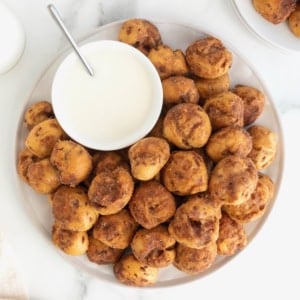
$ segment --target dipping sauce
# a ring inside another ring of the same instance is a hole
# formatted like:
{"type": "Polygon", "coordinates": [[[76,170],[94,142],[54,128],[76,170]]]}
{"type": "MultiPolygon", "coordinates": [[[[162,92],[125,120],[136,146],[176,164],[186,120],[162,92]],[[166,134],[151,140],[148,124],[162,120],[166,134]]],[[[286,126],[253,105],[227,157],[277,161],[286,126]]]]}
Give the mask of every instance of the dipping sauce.
{"type": "Polygon", "coordinates": [[[148,58],[136,49],[126,44],[115,41],[100,41],[87,44],[81,47],[82,52],[94,70],[94,76],[89,75],[75,53],[71,53],[62,63],[55,76],[52,88],[52,101],[55,114],[62,127],[70,137],[87,147],[100,150],[113,150],[129,146],[147,134],[152,128],[159,117],[162,105],[162,89],[160,79],[156,70],[148,58]]]}

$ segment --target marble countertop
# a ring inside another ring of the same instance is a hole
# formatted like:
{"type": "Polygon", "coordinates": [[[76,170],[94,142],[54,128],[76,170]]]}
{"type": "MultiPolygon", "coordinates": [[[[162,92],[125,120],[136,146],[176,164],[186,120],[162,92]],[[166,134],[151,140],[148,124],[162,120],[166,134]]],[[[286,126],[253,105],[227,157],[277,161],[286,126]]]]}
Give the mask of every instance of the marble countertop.
{"type": "Polygon", "coordinates": [[[51,18],[46,8],[50,1],[42,0],[5,0],[22,21],[26,34],[26,48],[21,60],[10,72],[0,76],[0,126],[1,164],[0,173],[0,229],[11,245],[13,253],[27,289],[29,299],[40,300],[72,299],[76,300],[109,299],[181,299],[188,294],[207,299],[254,299],[273,298],[300,299],[298,272],[300,267],[300,251],[297,221],[300,209],[297,186],[298,182],[297,169],[300,165],[298,129],[300,125],[300,86],[299,82],[300,62],[300,53],[285,53],[264,43],[245,27],[232,8],[231,1],[217,0],[213,1],[205,0],[154,0],[150,1],[142,0],[58,0],[52,1],[60,10],[75,38],[79,38],[98,26],[117,20],[133,17],[140,17],[158,20],[174,21],[191,25],[201,28],[208,28],[235,46],[256,68],[257,73],[262,77],[271,93],[281,119],[285,138],[285,169],[282,185],[274,207],[265,225],[250,245],[229,264],[202,280],[181,286],[151,291],[107,284],[75,268],[68,263],[49,246],[49,242],[25,213],[13,213],[22,211],[22,204],[16,199],[20,196],[15,185],[15,165],[14,140],[18,125],[18,119],[24,109],[23,104],[42,72],[62,48],[67,46],[67,42],[51,18]]]}

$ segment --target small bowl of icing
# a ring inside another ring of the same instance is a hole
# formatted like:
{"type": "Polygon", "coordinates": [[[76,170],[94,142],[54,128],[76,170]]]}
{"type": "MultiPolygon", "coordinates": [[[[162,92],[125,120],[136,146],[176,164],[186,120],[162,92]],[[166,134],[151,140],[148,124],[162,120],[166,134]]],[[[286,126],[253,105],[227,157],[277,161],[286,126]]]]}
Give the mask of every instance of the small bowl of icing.
{"type": "Polygon", "coordinates": [[[55,74],[51,92],[53,109],[58,122],[70,137],[79,143],[89,148],[103,151],[120,149],[131,145],[148,134],[158,119],[161,111],[163,100],[163,95],[161,81],[156,69],[148,58],[138,50],[131,46],[121,42],[110,40],[103,40],[89,43],[80,47],[81,51],[88,60],[94,71],[94,75],[90,76],[74,52],[70,53],[59,66],[55,74]]]}

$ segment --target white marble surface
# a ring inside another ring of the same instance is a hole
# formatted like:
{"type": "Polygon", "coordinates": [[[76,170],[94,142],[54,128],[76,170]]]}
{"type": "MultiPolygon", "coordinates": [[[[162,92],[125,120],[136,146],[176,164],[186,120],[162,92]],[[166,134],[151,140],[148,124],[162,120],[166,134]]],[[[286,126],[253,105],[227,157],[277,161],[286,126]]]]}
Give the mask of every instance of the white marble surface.
{"type": "Polygon", "coordinates": [[[218,0],[213,1],[205,0],[151,0],[59,0],[53,1],[61,11],[68,26],[77,39],[95,27],[112,21],[136,16],[160,20],[169,20],[186,23],[203,28],[208,28],[233,44],[254,65],[270,91],[280,114],[284,130],[286,158],[284,180],[275,206],[264,227],[249,247],[228,265],[212,275],[198,282],[169,289],[151,291],[110,285],[88,275],[66,263],[26,214],[18,198],[21,196],[16,186],[14,142],[18,119],[23,110],[23,104],[41,73],[60,49],[68,45],[47,12],[46,5],[50,2],[45,0],[6,0],[7,4],[17,13],[24,26],[26,33],[26,46],[24,54],[17,66],[5,75],[0,75],[0,131],[1,158],[0,177],[0,229],[12,246],[14,256],[28,291],[29,299],[40,300],[72,299],[76,300],[109,299],[163,299],[167,298],[181,299],[187,295],[208,299],[238,299],[271,298],[300,299],[300,293],[297,274],[300,267],[300,252],[298,227],[297,223],[300,207],[297,185],[300,162],[299,156],[300,150],[298,129],[300,125],[300,86],[299,82],[300,62],[300,54],[286,54],[264,44],[242,24],[231,7],[230,1],[218,0]]]}

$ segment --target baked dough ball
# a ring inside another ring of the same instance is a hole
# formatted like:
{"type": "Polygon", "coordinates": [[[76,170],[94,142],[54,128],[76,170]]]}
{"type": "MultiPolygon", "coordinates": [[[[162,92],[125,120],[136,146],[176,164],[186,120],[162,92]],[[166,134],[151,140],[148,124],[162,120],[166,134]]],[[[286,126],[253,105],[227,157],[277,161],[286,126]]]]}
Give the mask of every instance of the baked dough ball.
{"type": "Polygon", "coordinates": [[[222,76],[228,72],[232,64],[232,55],[224,46],[221,41],[216,38],[212,37],[205,37],[205,38],[197,40],[189,46],[186,50],[186,60],[190,70],[195,75],[203,78],[212,79],[222,76]]]}
{"type": "Polygon", "coordinates": [[[122,209],[121,211],[115,214],[109,215],[99,216],[98,220],[93,229],[93,237],[100,241],[108,246],[113,248],[124,249],[128,247],[136,230],[138,225],[133,218],[127,209],[122,209]]]}
{"type": "Polygon", "coordinates": [[[205,145],[211,133],[211,124],[208,116],[206,112],[199,105],[190,103],[183,103],[175,106],[170,109],[167,113],[164,119],[163,126],[163,134],[166,139],[175,145],[179,148],[184,149],[199,148],[205,145]]]}
{"type": "Polygon", "coordinates": [[[173,263],[175,256],[175,244],[176,242],[174,238],[170,236],[167,227],[160,225],[152,229],[141,229],[137,231],[131,243],[131,248],[134,255],[140,262],[144,263],[149,266],[158,268],[165,267],[173,263]]]}
{"type": "Polygon", "coordinates": [[[223,128],[211,135],[206,146],[206,152],[211,159],[216,162],[229,155],[236,155],[240,156],[245,157],[249,154],[252,148],[252,139],[248,132],[244,128],[236,126],[231,126],[223,128]]]}
{"type": "Polygon", "coordinates": [[[183,272],[192,275],[198,274],[208,269],[214,262],[217,256],[217,247],[215,242],[214,242],[200,249],[196,249],[187,247],[179,243],[177,244],[176,251],[176,257],[174,262],[174,266],[183,272]]]}
{"type": "Polygon", "coordinates": [[[77,256],[85,254],[87,252],[89,241],[87,232],[82,232],[74,231],[63,229],[58,226],[55,224],[52,229],[52,240],[54,244],[68,255],[77,256]]]}
{"type": "Polygon", "coordinates": [[[95,223],[98,217],[98,214],[95,209],[88,204],[88,198],[86,193],[84,189],[80,187],[75,187],[61,186],[54,194],[52,198],[52,211],[55,221],[61,228],[69,230],[78,231],[86,231],[90,229],[95,223]]]}
{"type": "Polygon", "coordinates": [[[115,263],[119,259],[123,252],[123,250],[122,249],[118,249],[112,248],[106,245],[100,241],[94,238],[90,235],[89,238],[89,243],[87,252],[87,256],[90,261],[101,265],[102,264],[110,264],[115,263]]]}
{"type": "Polygon", "coordinates": [[[188,247],[193,248],[200,249],[217,240],[219,231],[219,220],[221,217],[220,203],[214,200],[207,194],[200,194],[189,197],[187,201],[177,208],[174,218],[171,221],[168,228],[171,235],[178,242],[188,247]]]}
{"type": "Polygon", "coordinates": [[[156,181],[149,181],[140,184],[136,189],[129,203],[129,208],[132,215],[136,222],[143,226],[144,228],[149,229],[153,228],[162,223],[170,219],[174,215],[176,208],[175,200],[172,194],[162,185],[156,181]]]}
{"type": "Polygon", "coordinates": [[[28,166],[27,173],[28,184],[37,192],[43,194],[48,194],[54,192],[61,184],[59,178],[59,174],[55,168],[50,162],[49,157],[36,162],[33,162],[28,166]]]}
{"type": "Polygon", "coordinates": [[[165,187],[171,192],[177,195],[181,196],[190,195],[205,191],[207,190],[208,179],[208,175],[206,165],[202,156],[196,152],[191,150],[189,151],[178,151],[172,153],[168,162],[164,168],[162,172],[162,180],[165,187]]]}
{"type": "Polygon", "coordinates": [[[233,255],[239,250],[243,249],[247,244],[247,238],[246,233],[243,226],[232,219],[225,213],[223,212],[219,227],[219,236],[217,242],[217,249],[219,255],[233,255]]]}
{"type": "Polygon", "coordinates": [[[238,85],[231,91],[234,93],[239,96],[242,100],[244,105],[244,126],[248,125],[252,123],[260,116],[264,109],[265,103],[265,97],[263,93],[257,89],[253,87],[242,85],[238,85]]]}
{"type": "Polygon", "coordinates": [[[92,171],[88,177],[83,182],[88,189],[93,179],[98,173],[111,171],[119,167],[123,167],[125,169],[129,171],[130,170],[129,165],[129,163],[127,163],[127,159],[126,157],[126,162],[122,154],[118,152],[121,152],[119,151],[96,151],[92,156],[92,163],[93,167],[92,171]]]}
{"type": "Polygon", "coordinates": [[[120,41],[131,45],[140,50],[146,55],[149,51],[149,50],[158,46],[161,42],[161,37],[158,28],[152,23],[143,19],[135,19],[129,19],[123,23],[119,32],[119,39],[120,41]]]}
{"type": "Polygon", "coordinates": [[[252,160],[247,157],[242,157],[234,155],[226,156],[226,157],[219,161],[213,170],[210,177],[208,190],[213,198],[218,200],[228,205],[232,204],[237,205],[242,203],[246,201],[254,191],[256,187],[258,179],[258,176],[256,168],[252,160]]]}
{"type": "Polygon", "coordinates": [[[122,283],[131,286],[143,287],[148,286],[152,286],[157,280],[158,273],[158,269],[147,265],[137,260],[131,253],[127,255],[122,257],[114,266],[114,273],[117,279],[122,283]]]}
{"type": "Polygon", "coordinates": [[[182,103],[198,103],[199,97],[198,91],[196,87],[195,83],[192,79],[182,76],[172,76],[162,81],[164,103],[167,105],[170,105],[182,103]]]}
{"type": "Polygon", "coordinates": [[[170,155],[170,148],[168,143],[164,139],[155,137],[147,137],[140,140],[130,147],[128,154],[129,154],[130,165],[132,174],[136,179],[144,181],[149,180],[156,176],[168,160],[170,155]]]}
{"type": "Polygon", "coordinates": [[[53,150],[51,154],[51,163],[58,169],[60,176],[61,183],[72,186],[77,186],[81,182],[85,180],[89,175],[92,169],[92,158],[86,149],[82,146],[74,142],[69,140],[63,141],[58,141],[54,146],[53,150]]]}
{"type": "Polygon", "coordinates": [[[290,29],[295,36],[300,37],[300,4],[298,1],[296,8],[296,10],[291,13],[288,19],[288,24],[290,29]]]}
{"type": "Polygon", "coordinates": [[[22,150],[21,150],[18,155],[17,168],[18,173],[23,180],[27,183],[28,183],[27,173],[28,169],[28,168],[32,163],[37,161],[38,159],[31,151],[26,148],[22,150]]]}
{"type": "Polygon", "coordinates": [[[225,74],[219,77],[212,79],[199,78],[195,78],[195,84],[197,88],[199,95],[201,105],[204,101],[206,99],[229,90],[230,82],[228,73],[225,74]]]}
{"type": "Polygon", "coordinates": [[[159,46],[150,50],[148,57],[153,64],[156,68],[159,74],[161,79],[164,79],[171,76],[176,75],[184,75],[188,73],[188,68],[186,64],[185,57],[181,50],[173,50],[169,47],[165,45],[159,45],[159,46]]]}
{"type": "Polygon", "coordinates": [[[31,105],[26,111],[25,114],[25,123],[27,127],[30,131],[34,126],[47,119],[55,117],[54,116],[53,109],[51,104],[49,102],[45,101],[41,101],[31,105]]]}
{"type": "Polygon", "coordinates": [[[128,170],[128,165],[123,160],[122,156],[117,153],[113,151],[108,151],[106,152],[98,152],[97,162],[95,168],[95,173],[97,174],[100,172],[107,171],[111,171],[117,168],[118,167],[123,167],[128,170]]]}
{"type": "Polygon", "coordinates": [[[258,182],[254,192],[251,195],[246,201],[239,205],[224,205],[224,209],[228,214],[231,218],[240,223],[247,223],[255,220],[259,218],[264,214],[268,204],[274,193],[274,185],[272,180],[266,175],[259,173],[258,182]]]}
{"type": "Polygon", "coordinates": [[[243,117],[244,113],[244,109],[243,102],[241,98],[235,94],[231,92],[225,92],[214,96],[206,100],[204,105],[204,109],[208,115],[210,119],[213,130],[215,130],[232,125],[236,125],[242,127],[244,123],[243,117]]]}
{"type": "Polygon", "coordinates": [[[119,167],[111,171],[106,171],[100,172],[95,176],[90,185],[88,192],[88,196],[90,205],[94,207],[100,214],[105,215],[114,214],[118,212],[123,208],[124,208],[129,201],[132,195],[134,187],[134,183],[132,178],[128,171],[121,167],[119,167]]]}
{"type": "Polygon", "coordinates": [[[44,158],[50,155],[55,144],[58,140],[62,140],[67,138],[66,134],[60,126],[56,119],[48,119],[39,123],[32,128],[26,138],[25,143],[26,147],[35,155],[40,158],[44,158]]]}
{"type": "Polygon", "coordinates": [[[265,127],[257,125],[253,125],[253,126],[247,129],[252,138],[253,146],[251,151],[248,156],[252,159],[257,169],[260,170],[267,168],[271,164],[275,158],[276,154],[277,142],[277,138],[275,133],[269,129],[265,127]]]}
{"type": "Polygon", "coordinates": [[[291,13],[295,10],[296,4],[296,0],[253,0],[253,3],[254,7],[258,13],[268,21],[274,24],[277,24],[282,22],[286,20],[291,13]]]}

